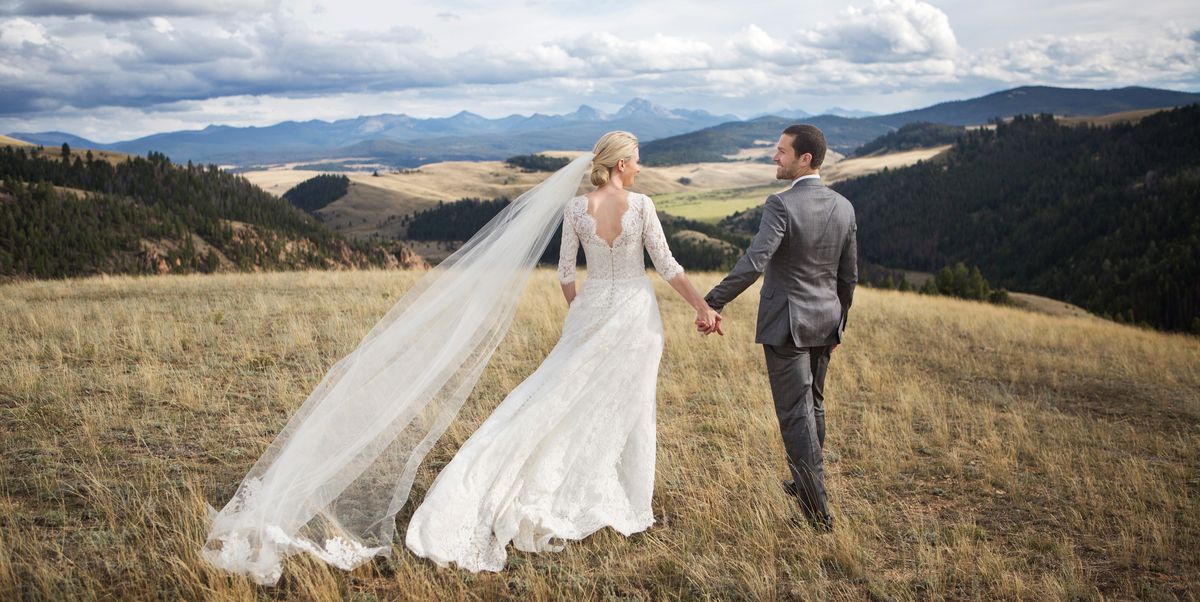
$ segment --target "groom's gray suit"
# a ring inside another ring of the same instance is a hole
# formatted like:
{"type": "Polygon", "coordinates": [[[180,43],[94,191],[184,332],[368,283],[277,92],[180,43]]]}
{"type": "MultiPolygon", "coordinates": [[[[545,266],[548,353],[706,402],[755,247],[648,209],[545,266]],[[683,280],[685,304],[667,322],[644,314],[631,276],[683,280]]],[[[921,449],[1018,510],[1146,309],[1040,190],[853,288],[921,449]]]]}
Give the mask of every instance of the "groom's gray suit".
{"type": "Polygon", "coordinates": [[[810,519],[827,524],[831,521],[824,484],[823,457],[824,424],[823,387],[831,346],[841,342],[857,279],[856,221],[853,207],[843,196],[825,186],[819,178],[804,178],[794,183],[789,189],[769,196],[764,206],[759,230],[751,245],[729,274],[704,297],[712,308],[719,311],[765,273],[758,309],[756,342],[763,344],[774,401],[797,496],[810,519]]]}

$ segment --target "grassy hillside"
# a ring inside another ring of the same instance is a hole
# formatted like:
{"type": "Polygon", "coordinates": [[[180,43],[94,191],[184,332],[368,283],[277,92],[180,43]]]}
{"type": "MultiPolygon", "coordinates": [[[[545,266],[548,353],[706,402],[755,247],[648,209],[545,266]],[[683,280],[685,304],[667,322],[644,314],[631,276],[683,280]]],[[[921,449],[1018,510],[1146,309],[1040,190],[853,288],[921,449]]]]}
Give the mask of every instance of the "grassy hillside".
{"type": "MultiPolygon", "coordinates": [[[[741,171],[747,175],[755,172],[769,184],[737,185],[716,189],[694,189],[690,186],[679,192],[668,192],[654,196],[655,205],[661,212],[707,223],[716,224],[725,218],[739,212],[757,210],[768,195],[788,186],[789,182],[774,180],[775,166],[771,164],[755,163],[746,164],[738,163],[715,164],[708,163],[646,169],[662,172],[674,171],[687,174],[695,167],[702,173],[712,173],[712,166],[729,165],[745,165],[741,171]]],[[[898,152],[886,152],[862,157],[842,158],[834,150],[821,171],[822,180],[828,184],[885,170],[901,168],[932,159],[951,147],[944,145],[930,148],[920,148],[898,152]]]]}
{"type": "MultiPolygon", "coordinates": [[[[437,568],[404,550],[350,575],[300,556],[287,564],[280,586],[270,591],[210,568],[197,555],[205,534],[203,502],[223,505],[245,472],[331,364],[351,350],[419,272],[360,271],[200,275],[31,282],[0,287],[0,599],[380,600],[473,599],[1186,599],[1200,589],[1200,481],[1200,341],[1087,318],[1058,318],[982,304],[868,289],[857,295],[845,344],[834,353],[828,384],[828,478],[837,529],[822,536],[792,522],[799,512],[778,486],[786,470],[760,349],[752,343],[757,286],[727,308],[728,336],[703,338],[692,332],[691,313],[666,285],[654,276],[667,332],[658,392],[658,450],[653,529],[626,539],[608,529],[555,555],[514,554],[505,573],[476,575],[437,568]]],[[[413,491],[419,501],[434,475],[503,395],[533,370],[557,339],[565,308],[553,272],[539,271],[530,287],[513,328],[458,420],[431,453],[413,491]]],[[[692,274],[703,291],[720,275],[692,274]]],[[[402,533],[413,505],[398,517],[402,533]]]]}
{"type": "Polygon", "coordinates": [[[0,135],[0,145],[9,146],[14,146],[29,147],[36,146],[31,143],[25,141],[12,138],[8,136],[0,135]]]}
{"type": "Polygon", "coordinates": [[[63,146],[56,157],[34,147],[0,146],[0,280],[83,276],[95,274],[289,270],[314,268],[341,269],[361,267],[414,267],[424,263],[401,243],[361,244],[347,239],[286,201],[275,198],[243,179],[212,166],[176,165],[161,153],[119,161],[87,151],[77,152],[63,146]]]}
{"type": "MultiPolygon", "coordinates": [[[[350,237],[360,239],[377,235],[387,238],[407,238],[403,218],[435,206],[440,202],[452,202],[464,198],[515,198],[547,177],[545,172],[525,172],[521,168],[498,161],[431,163],[412,170],[380,171],[378,177],[366,172],[339,172],[351,180],[346,195],[315,212],[323,223],[350,237]]],[[[722,194],[729,189],[768,185],[774,182],[774,166],[767,164],[743,162],[721,162],[690,164],[658,168],[645,168],[640,174],[633,190],[658,197],[678,193],[691,195],[722,194]]],[[[267,170],[244,172],[243,176],[251,182],[276,195],[281,195],[290,188],[319,174],[313,171],[275,168],[267,170]]],[[[430,260],[439,259],[439,254],[417,250],[430,260]]],[[[555,153],[573,159],[579,152],[555,153]]],[[[742,205],[721,213],[718,217],[746,207],[742,205]]],[[[579,192],[591,190],[586,184],[579,192]]]]}
{"type": "MultiPolygon", "coordinates": [[[[783,182],[765,186],[692,192],[684,192],[665,194],[654,198],[656,208],[662,212],[693,220],[715,224],[728,215],[762,205],[767,196],[781,190],[783,182]]],[[[763,165],[764,171],[772,168],[763,165]]]]}
{"type": "Polygon", "coordinates": [[[890,152],[906,151],[952,144],[965,132],[966,127],[924,122],[918,122],[905,125],[893,132],[888,133],[856,149],[852,155],[859,156],[890,152]]]}
{"type": "MultiPolygon", "coordinates": [[[[0,147],[20,147],[31,156],[45,158],[57,159],[61,157],[61,144],[48,147],[34,144],[26,141],[6,136],[0,135],[0,147]]],[[[132,157],[124,153],[90,147],[81,147],[71,146],[72,152],[80,154],[91,153],[94,158],[103,160],[115,165],[132,157]]]]}

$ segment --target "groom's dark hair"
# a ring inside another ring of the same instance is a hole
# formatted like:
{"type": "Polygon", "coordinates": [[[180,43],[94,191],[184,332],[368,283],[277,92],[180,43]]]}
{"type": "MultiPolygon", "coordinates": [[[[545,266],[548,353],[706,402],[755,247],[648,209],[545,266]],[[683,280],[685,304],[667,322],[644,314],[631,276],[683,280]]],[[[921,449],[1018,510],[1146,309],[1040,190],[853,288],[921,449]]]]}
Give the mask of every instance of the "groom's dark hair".
{"type": "Polygon", "coordinates": [[[805,153],[810,153],[812,157],[810,165],[814,168],[819,168],[823,162],[826,154],[827,145],[825,137],[819,128],[806,124],[798,124],[787,127],[782,133],[793,137],[792,145],[797,157],[805,153]]]}

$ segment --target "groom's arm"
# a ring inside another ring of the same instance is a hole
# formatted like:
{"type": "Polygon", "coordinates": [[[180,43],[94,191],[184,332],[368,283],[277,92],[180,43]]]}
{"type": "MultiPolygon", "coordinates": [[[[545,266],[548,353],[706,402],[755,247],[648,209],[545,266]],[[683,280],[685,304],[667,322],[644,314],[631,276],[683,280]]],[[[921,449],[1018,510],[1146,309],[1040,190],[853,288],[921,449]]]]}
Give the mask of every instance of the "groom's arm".
{"type": "Polygon", "coordinates": [[[844,330],[858,277],[856,233],[856,223],[852,214],[851,228],[847,236],[840,258],[837,279],[837,293],[842,311],[840,330],[844,330]]]}
{"type": "Polygon", "coordinates": [[[767,264],[780,245],[786,233],[787,223],[786,211],[779,195],[770,195],[764,205],[759,229],[751,245],[738,261],[728,275],[706,295],[705,300],[713,309],[719,311],[758,279],[759,275],[765,270],[767,264]]]}

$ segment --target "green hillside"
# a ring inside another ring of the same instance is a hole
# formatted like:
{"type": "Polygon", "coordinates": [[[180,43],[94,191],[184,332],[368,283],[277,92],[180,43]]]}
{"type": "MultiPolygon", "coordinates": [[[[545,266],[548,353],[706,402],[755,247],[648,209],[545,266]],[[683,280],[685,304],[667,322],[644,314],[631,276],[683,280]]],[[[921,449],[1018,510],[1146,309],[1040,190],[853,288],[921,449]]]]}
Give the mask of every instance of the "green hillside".
{"type": "MultiPolygon", "coordinates": [[[[1162,328],[1200,332],[1200,143],[1200,104],[1150,115],[1137,124],[1118,124],[1107,127],[1061,125],[1048,116],[1018,118],[993,130],[972,131],[959,139],[944,163],[926,163],[842,182],[833,186],[856,205],[860,258],[894,268],[930,271],[959,262],[980,266],[984,275],[998,286],[1035,293],[1075,303],[1101,315],[1162,328]]],[[[755,215],[742,215],[725,225],[757,223],[755,215]]]]}
{"type": "Polygon", "coordinates": [[[241,178],[218,170],[215,166],[175,165],[158,152],[114,163],[86,154],[73,153],[66,145],[58,157],[39,156],[20,147],[0,147],[0,279],[53,278],[94,274],[241,271],[316,268],[397,267],[421,264],[401,242],[386,246],[352,243],[284,200],[277,199],[241,178]]]}
{"type": "Polygon", "coordinates": [[[936,123],[922,122],[916,122],[901,127],[855,149],[852,155],[861,156],[879,152],[898,152],[922,148],[934,147],[955,142],[965,131],[964,127],[936,123]]]}
{"type": "Polygon", "coordinates": [[[349,178],[343,174],[320,174],[298,184],[284,193],[282,197],[296,207],[311,214],[336,201],[347,194],[350,184],[349,178]]]}

